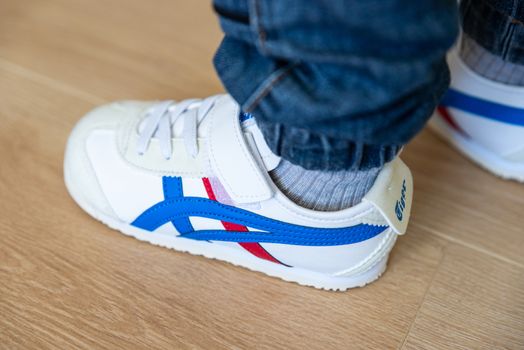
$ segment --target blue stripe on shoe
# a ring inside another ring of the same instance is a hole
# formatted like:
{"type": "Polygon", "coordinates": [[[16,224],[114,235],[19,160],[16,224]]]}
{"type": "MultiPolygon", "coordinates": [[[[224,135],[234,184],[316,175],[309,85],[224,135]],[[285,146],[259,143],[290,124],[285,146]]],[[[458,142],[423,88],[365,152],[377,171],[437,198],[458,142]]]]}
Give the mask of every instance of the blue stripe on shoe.
{"type": "Polygon", "coordinates": [[[269,218],[238,208],[220,203],[209,199],[197,197],[180,197],[178,198],[171,198],[157,204],[148,209],[135,220],[132,225],[146,230],[152,231],[169,221],[174,221],[191,216],[203,217],[217,220],[221,220],[234,223],[263,231],[242,232],[219,230],[203,230],[182,234],[182,237],[198,240],[227,241],[234,242],[259,242],[309,246],[331,246],[357,243],[371,238],[386,230],[389,226],[379,226],[362,224],[341,228],[320,228],[296,225],[269,218]]]}
{"type": "Polygon", "coordinates": [[[284,232],[269,232],[255,231],[243,232],[212,230],[208,230],[196,231],[183,236],[183,237],[197,240],[224,241],[241,243],[245,242],[272,243],[307,246],[333,246],[357,243],[374,237],[384,231],[385,227],[361,224],[352,227],[351,232],[339,233],[334,233],[333,237],[329,237],[329,233],[297,233],[291,234],[284,232]]]}
{"type": "MultiPolygon", "coordinates": [[[[162,178],[163,186],[164,197],[166,200],[179,198],[183,198],[183,190],[182,179],[179,177],[170,177],[166,176],[162,178]]],[[[178,232],[182,234],[189,233],[195,231],[188,217],[185,217],[180,217],[174,218],[170,220],[175,227],[178,232]]]]}
{"type": "Polygon", "coordinates": [[[489,101],[468,95],[453,89],[449,89],[440,104],[448,107],[455,108],[490,119],[514,125],[524,126],[524,109],[504,105],[494,102],[489,101]]]}

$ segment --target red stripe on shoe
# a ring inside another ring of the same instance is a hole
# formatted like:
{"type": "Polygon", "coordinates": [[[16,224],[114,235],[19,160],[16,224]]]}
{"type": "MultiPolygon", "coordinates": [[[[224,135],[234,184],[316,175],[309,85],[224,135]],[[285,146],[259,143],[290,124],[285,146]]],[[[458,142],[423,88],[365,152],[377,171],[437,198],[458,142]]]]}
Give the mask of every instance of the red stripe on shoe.
{"type": "Polygon", "coordinates": [[[469,136],[458,124],[448,111],[446,107],[442,106],[438,106],[437,109],[438,113],[443,120],[452,128],[464,136],[469,137],[469,136]]]}
{"type": "MultiPolygon", "coordinates": [[[[240,242],[239,245],[247,251],[259,258],[288,266],[275,258],[257,242],[240,242]]],[[[242,225],[237,224],[224,221],[221,222],[226,231],[248,232],[249,231],[247,227],[242,225]]],[[[202,178],[202,180],[208,196],[212,200],[217,200],[213,190],[210,182],[208,178],[202,178]]]]}
{"type": "Polygon", "coordinates": [[[213,190],[211,186],[211,184],[208,178],[202,178],[203,183],[207,194],[209,199],[214,200],[216,201],[216,197],[213,190]]]}

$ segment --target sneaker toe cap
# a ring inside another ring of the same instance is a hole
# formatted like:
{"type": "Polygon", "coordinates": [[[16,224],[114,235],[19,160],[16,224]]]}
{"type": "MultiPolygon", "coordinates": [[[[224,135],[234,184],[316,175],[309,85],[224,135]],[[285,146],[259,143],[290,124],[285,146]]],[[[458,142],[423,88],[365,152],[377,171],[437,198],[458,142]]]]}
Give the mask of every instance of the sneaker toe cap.
{"type": "Polygon", "coordinates": [[[93,155],[93,150],[88,150],[88,139],[97,132],[103,132],[106,136],[114,139],[113,146],[117,147],[116,135],[119,127],[131,118],[138,118],[150,104],[145,102],[122,101],[108,104],[98,107],[86,114],[76,125],[71,133],[67,143],[64,161],[64,176],[67,188],[74,199],[85,211],[100,219],[104,216],[116,217],[115,213],[101,188],[97,174],[93,166],[93,156],[96,156],[96,151],[93,155]]]}

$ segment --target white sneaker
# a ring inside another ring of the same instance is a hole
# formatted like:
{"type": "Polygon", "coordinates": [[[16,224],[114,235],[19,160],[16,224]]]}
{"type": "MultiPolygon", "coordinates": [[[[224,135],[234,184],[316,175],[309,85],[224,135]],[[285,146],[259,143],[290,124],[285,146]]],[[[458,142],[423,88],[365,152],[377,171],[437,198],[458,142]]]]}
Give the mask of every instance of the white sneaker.
{"type": "Polygon", "coordinates": [[[79,122],[69,138],[65,158],[65,182],[70,193],[77,203],[92,216],[127,235],[161,246],[225,261],[289,281],[325,289],[343,290],[372,282],[382,274],[397,235],[405,232],[411,208],[412,182],[410,171],[400,159],[388,163],[381,172],[372,188],[359,205],[336,212],[319,212],[299,207],[284,196],[271,181],[268,172],[277,166],[280,159],[270,152],[254,119],[249,115],[240,113],[238,105],[226,94],[201,100],[153,103],[145,102],[119,102],[97,108],[79,122]]]}
{"type": "Polygon", "coordinates": [[[432,129],[458,149],[462,153],[486,169],[504,178],[524,181],[524,88],[511,86],[495,82],[482,77],[470,69],[463,63],[454,49],[447,57],[451,72],[451,86],[430,122],[432,129]]]}

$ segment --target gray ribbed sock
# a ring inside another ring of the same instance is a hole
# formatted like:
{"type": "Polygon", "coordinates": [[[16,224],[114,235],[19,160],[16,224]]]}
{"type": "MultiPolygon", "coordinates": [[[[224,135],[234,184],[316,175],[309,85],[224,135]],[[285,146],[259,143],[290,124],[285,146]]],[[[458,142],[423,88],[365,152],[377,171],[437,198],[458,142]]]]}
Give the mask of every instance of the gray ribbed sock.
{"type": "Polygon", "coordinates": [[[308,170],[284,160],[282,160],[278,167],[269,173],[276,185],[287,197],[300,206],[311,209],[321,211],[334,211],[344,209],[359,203],[372,186],[381,168],[375,168],[364,171],[322,171],[308,170]]]}
{"type": "Polygon", "coordinates": [[[461,58],[472,70],[488,79],[509,85],[524,86],[524,65],[517,64],[505,61],[499,56],[493,54],[474,41],[474,40],[465,34],[462,36],[459,53],[461,58]]]}

